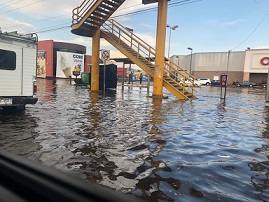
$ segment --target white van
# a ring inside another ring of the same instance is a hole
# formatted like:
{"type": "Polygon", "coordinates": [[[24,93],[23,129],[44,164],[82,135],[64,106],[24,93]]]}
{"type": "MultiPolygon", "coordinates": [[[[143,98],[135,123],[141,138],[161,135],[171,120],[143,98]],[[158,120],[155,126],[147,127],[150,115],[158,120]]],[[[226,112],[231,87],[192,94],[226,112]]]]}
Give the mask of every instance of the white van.
{"type": "Polygon", "coordinates": [[[26,104],[35,104],[39,100],[35,97],[36,89],[36,70],[37,38],[36,34],[21,35],[16,32],[8,33],[4,33],[0,32],[0,111],[4,109],[13,109],[24,110],[26,104]]]}

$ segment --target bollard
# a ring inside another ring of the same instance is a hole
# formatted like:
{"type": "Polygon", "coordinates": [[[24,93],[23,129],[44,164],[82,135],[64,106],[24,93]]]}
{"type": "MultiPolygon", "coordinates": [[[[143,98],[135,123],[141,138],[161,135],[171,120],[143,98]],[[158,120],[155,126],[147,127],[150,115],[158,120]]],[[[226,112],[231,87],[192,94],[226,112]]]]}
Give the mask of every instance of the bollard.
{"type": "Polygon", "coordinates": [[[267,86],[266,97],[266,101],[265,106],[269,106],[269,68],[268,70],[267,82],[267,86]]]}
{"type": "Polygon", "coordinates": [[[226,75],[221,75],[220,77],[220,81],[221,93],[221,97],[220,98],[225,100],[226,98],[226,94],[227,80],[227,75],[225,74],[226,75]]]}

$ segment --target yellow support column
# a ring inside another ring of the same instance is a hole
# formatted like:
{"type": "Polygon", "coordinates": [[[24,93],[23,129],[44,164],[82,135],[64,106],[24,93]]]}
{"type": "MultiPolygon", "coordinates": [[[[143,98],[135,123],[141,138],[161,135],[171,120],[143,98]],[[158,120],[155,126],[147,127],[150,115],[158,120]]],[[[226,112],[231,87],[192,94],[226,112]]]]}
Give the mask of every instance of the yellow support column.
{"type": "Polygon", "coordinates": [[[91,78],[91,91],[99,91],[99,67],[100,49],[100,29],[97,29],[95,33],[93,34],[92,41],[92,61],[91,78]]]}
{"type": "Polygon", "coordinates": [[[165,46],[166,30],[167,14],[168,4],[168,0],[159,0],[158,3],[158,13],[157,26],[156,47],[156,52],[155,65],[154,74],[153,93],[152,97],[155,98],[163,98],[162,90],[163,86],[163,76],[164,68],[165,46]]]}

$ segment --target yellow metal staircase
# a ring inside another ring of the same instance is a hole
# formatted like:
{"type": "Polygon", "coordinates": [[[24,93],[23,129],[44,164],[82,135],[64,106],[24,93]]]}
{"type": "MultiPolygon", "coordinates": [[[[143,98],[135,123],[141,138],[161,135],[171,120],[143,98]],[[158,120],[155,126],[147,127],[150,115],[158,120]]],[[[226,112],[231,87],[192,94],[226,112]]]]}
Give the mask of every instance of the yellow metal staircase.
{"type": "Polygon", "coordinates": [[[125,0],[84,0],[81,5],[74,9],[73,10],[72,29],[72,33],[82,36],[89,36],[91,37],[97,28],[100,28],[105,21],[109,19],[109,18],[121,5],[125,0]]]}
{"type": "MultiPolygon", "coordinates": [[[[101,36],[120,51],[148,74],[152,77],[154,77],[154,69],[155,65],[151,62],[155,59],[155,49],[142,40],[127,28],[123,26],[114,20],[110,20],[108,19],[113,13],[124,1],[125,0],[103,0],[105,1],[100,0],[89,3],[89,1],[84,1],[81,6],[73,10],[73,18],[72,33],[84,36],[92,36],[95,30],[100,27],[101,36]],[[107,15],[104,15],[96,20],[96,10],[99,14],[102,9],[107,10],[107,15]],[[109,12],[107,7],[103,8],[103,3],[113,3],[113,5],[108,6],[113,8],[113,12],[109,12]]],[[[179,99],[184,100],[196,98],[194,95],[194,77],[188,73],[185,69],[183,69],[167,58],[165,58],[165,70],[163,74],[163,86],[179,99]],[[185,85],[189,83],[192,85],[185,85]]]]}

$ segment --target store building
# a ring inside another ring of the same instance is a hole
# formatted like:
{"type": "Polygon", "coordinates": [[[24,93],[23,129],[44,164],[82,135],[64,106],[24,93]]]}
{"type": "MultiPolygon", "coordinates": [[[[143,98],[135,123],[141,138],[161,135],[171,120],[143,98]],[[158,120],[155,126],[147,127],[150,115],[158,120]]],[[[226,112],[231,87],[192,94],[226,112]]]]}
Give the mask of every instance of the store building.
{"type": "Polygon", "coordinates": [[[37,77],[48,78],[74,78],[73,71],[78,70],[82,72],[90,72],[91,56],[86,55],[86,47],[81,45],[69,43],[61,42],[56,42],[52,40],[45,40],[43,41],[39,41],[38,44],[37,70],[37,77]]]}
{"type": "Polygon", "coordinates": [[[212,80],[218,80],[222,74],[228,74],[228,84],[231,84],[235,81],[252,81],[258,83],[262,83],[263,81],[267,81],[267,77],[269,65],[269,49],[248,49],[245,51],[215,52],[197,53],[190,55],[185,56],[181,55],[175,55],[170,58],[175,63],[184,68],[189,72],[190,72],[197,78],[208,78],[212,80]]]}

